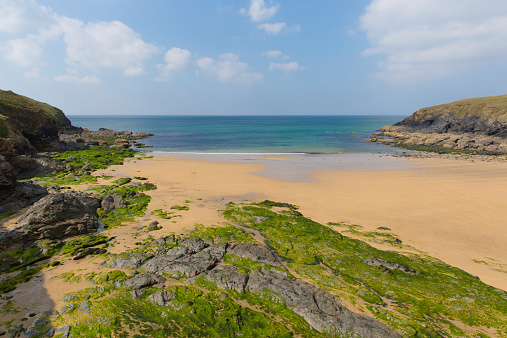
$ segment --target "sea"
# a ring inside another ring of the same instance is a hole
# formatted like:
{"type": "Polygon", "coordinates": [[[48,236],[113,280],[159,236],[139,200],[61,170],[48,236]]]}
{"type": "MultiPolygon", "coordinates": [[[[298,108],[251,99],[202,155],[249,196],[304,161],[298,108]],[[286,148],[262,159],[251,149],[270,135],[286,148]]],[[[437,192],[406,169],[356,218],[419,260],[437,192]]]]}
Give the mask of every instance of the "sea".
{"type": "Polygon", "coordinates": [[[367,137],[379,130],[382,126],[391,125],[403,119],[399,116],[351,116],[345,115],[331,116],[188,116],[135,115],[67,115],[73,125],[94,130],[101,128],[139,132],[153,133],[155,136],[141,141],[153,151],[186,154],[331,154],[354,153],[395,153],[400,150],[381,144],[366,142],[367,137]]]}

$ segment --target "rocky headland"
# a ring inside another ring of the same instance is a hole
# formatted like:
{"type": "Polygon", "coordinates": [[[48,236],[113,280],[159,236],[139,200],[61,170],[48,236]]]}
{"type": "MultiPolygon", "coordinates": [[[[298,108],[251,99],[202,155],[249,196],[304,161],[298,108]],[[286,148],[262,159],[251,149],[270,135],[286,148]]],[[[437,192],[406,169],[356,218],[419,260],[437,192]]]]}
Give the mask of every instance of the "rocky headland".
{"type": "Polygon", "coordinates": [[[507,95],[496,96],[467,99],[445,104],[420,109],[402,121],[390,126],[383,127],[380,132],[369,138],[369,142],[378,142],[402,147],[408,149],[433,151],[447,153],[455,152],[473,154],[485,154],[492,155],[507,154],[507,95]]]}
{"type": "Polygon", "coordinates": [[[24,178],[45,175],[57,172],[66,172],[71,174],[75,168],[53,158],[49,152],[72,150],[84,150],[102,146],[113,146],[127,149],[132,145],[142,145],[134,141],[153,135],[144,133],[133,134],[129,131],[117,131],[103,128],[97,131],[93,131],[83,128],[72,126],[70,121],[61,110],[48,104],[31,99],[13,92],[0,90],[0,213],[13,212],[30,205],[47,194],[46,188],[27,182],[18,182],[18,178],[24,178]]]}

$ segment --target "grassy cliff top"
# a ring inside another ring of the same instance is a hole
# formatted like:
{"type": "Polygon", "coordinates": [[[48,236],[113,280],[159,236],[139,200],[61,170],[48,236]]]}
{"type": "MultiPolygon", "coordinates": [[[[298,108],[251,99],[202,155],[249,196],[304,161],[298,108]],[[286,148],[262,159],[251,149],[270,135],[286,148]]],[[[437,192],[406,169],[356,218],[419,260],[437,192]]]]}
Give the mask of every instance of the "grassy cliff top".
{"type": "Polygon", "coordinates": [[[0,120],[4,120],[7,118],[14,120],[23,120],[28,117],[31,118],[43,118],[54,120],[62,128],[70,127],[71,123],[61,110],[46,103],[40,102],[15,93],[11,91],[0,90],[0,120]]]}
{"type": "Polygon", "coordinates": [[[443,115],[454,115],[460,118],[464,118],[468,116],[473,116],[478,117],[483,120],[489,120],[501,122],[507,122],[507,95],[501,95],[499,96],[495,96],[472,98],[466,99],[444,104],[423,108],[413,114],[415,118],[421,119],[443,115]]]}

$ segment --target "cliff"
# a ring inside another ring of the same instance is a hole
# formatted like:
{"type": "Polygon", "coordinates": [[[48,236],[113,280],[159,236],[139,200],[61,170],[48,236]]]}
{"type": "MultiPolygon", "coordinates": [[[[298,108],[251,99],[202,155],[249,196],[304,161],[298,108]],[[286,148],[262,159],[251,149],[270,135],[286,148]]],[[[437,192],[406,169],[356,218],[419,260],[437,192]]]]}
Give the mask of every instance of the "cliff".
{"type": "Polygon", "coordinates": [[[36,151],[57,149],[59,140],[58,131],[72,128],[70,120],[64,114],[61,110],[48,104],[31,99],[13,92],[0,90],[0,142],[10,139],[14,150],[19,154],[36,151]]]}
{"type": "Polygon", "coordinates": [[[370,142],[379,142],[409,148],[413,148],[421,150],[442,151],[457,151],[469,153],[488,154],[507,154],[507,95],[495,96],[466,99],[454,102],[420,109],[402,121],[390,126],[382,127],[381,132],[369,138],[370,142]]]}
{"type": "Polygon", "coordinates": [[[420,109],[402,121],[395,124],[408,132],[437,133],[468,133],[502,137],[507,138],[507,95],[495,96],[467,99],[445,104],[420,109]]]}

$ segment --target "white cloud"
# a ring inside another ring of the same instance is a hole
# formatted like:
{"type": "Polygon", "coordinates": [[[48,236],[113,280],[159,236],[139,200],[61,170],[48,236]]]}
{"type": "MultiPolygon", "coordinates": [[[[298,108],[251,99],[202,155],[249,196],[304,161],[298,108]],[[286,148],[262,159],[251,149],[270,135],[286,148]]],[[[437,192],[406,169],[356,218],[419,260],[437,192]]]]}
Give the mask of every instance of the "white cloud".
{"type": "MultiPolygon", "coordinates": [[[[128,26],[118,21],[85,23],[80,20],[59,16],[46,7],[38,5],[34,0],[0,0],[0,32],[16,33],[20,35],[26,30],[31,32],[23,36],[0,43],[0,49],[6,60],[25,67],[45,66],[44,58],[48,55],[47,44],[50,40],[63,39],[66,45],[66,62],[74,67],[81,66],[96,69],[110,69],[120,71],[126,76],[134,76],[144,74],[144,62],[159,51],[156,47],[143,41],[139,35],[128,26]]],[[[91,83],[96,80],[90,79],[91,83]]]]}
{"type": "Polygon", "coordinates": [[[272,51],[268,51],[262,52],[262,55],[267,57],[270,58],[276,58],[282,56],[283,53],[280,51],[274,50],[270,50],[272,51]]]}
{"type": "Polygon", "coordinates": [[[166,64],[162,65],[162,64],[157,65],[161,72],[160,78],[157,78],[158,81],[168,81],[171,77],[175,71],[185,68],[189,63],[191,56],[191,52],[185,49],[174,47],[167,51],[164,57],[166,64]]]}
{"type": "Polygon", "coordinates": [[[279,34],[286,26],[286,23],[284,22],[280,22],[282,23],[264,23],[257,26],[258,29],[262,29],[267,32],[266,33],[270,34],[275,35],[279,34]]]}
{"type": "Polygon", "coordinates": [[[269,70],[271,71],[278,70],[282,71],[285,75],[298,71],[302,71],[305,70],[305,67],[301,66],[295,61],[291,62],[285,63],[279,63],[271,62],[269,66],[269,70]]]}
{"type": "Polygon", "coordinates": [[[134,76],[144,74],[143,62],[149,58],[159,50],[156,47],[150,44],[145,43],[135,31],[121,22],[117,21],[107,22],[94,22],[86,24],[79,20],[66,18],[61,18],[60,23],[63,28],[64,34],[64,39],[67,44],[67,63],[81,65],[91,68],[106,68],[119,69],[127,76],[134,76]]]}
{"type": "Polygon", "coordinates": [[[4,52],[5,59],[9,61],[17,64],[21,66],[27,67],[31,66],[37,62],[43,52],[43,49],[40,45],[35,36],[30,36],[24,39],[13,39],[8,41],[0,47],[0,50],[4,52]]]}
{"type": "Polygon", "coordinates": [[[266,7],[265,0],[251,0],[250,5],[248,9],[242,8],[240,11],[241,14],[246,14],[250,16],[251,21],[256,22],[261,22],[266,20],[270,18],[275,15],[280,5],[274,5],[270,7],[266,7]]]}
{"type": "Polygon", "coordinates": [[[39,5],[33,0],[0,0],[0,32],[13,33],[20,33],[43,26],[51,24],[54,20],[53,17],[54,15],[51,10],[43,6],[39,5]]]}
{"type": "Polygon", "coordinates": [[[249,84],[263,80],[263,74],[249,72],[249,67],[246,63],[239,61],[239,56],[232,53],[227,53],[219,56],[216,60],[208,57],[198,59],[195,63],[199,70],[217,77],[218,80],[222,82],[234,82],[242,84],[249,84]]]}
{"type": "Polygon", "coordinates": [[[487,4],[479,0],[420,0],[416,1],[394,0],[373,0],[367,8],[360,20],[362,28],[367,34],[371,47],[362,52],[363,56],[377,55],[381,57],[379,77],[394,81],[406,80],[415,81],[426,78],[433,78],[493,62],[503,62],[507,56],[507,0],[489,0],[487,4]]]}
{"type": "Polygon", "coordinates": [[[101,80],[94,75],[81,77],[77,71],[73,69],[68,68],[67,70],[66,68],[66,74],[57,76],[54,77],[54,80],[60,82],[67,82],[77,84],[99,84],[101,80]]]}

